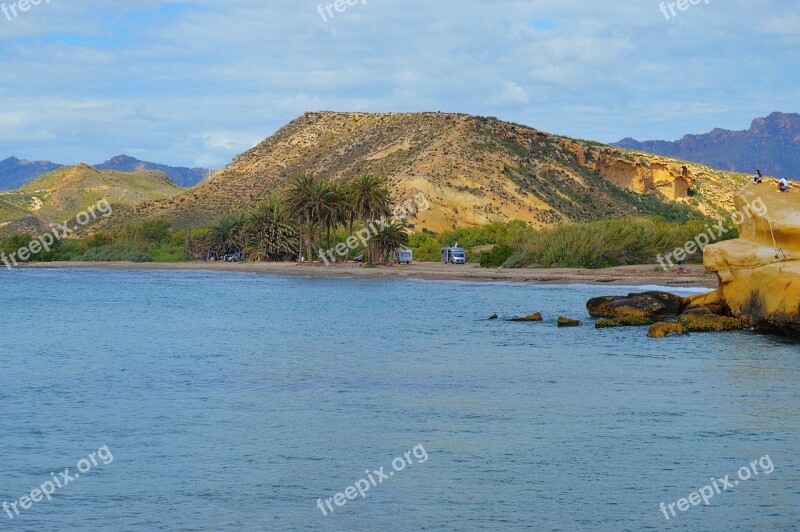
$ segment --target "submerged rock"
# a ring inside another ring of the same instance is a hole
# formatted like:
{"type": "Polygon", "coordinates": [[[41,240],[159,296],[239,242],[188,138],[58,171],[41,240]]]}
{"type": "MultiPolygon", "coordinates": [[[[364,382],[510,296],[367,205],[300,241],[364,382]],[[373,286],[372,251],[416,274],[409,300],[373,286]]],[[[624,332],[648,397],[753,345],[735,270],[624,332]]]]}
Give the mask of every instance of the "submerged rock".
{"type": "Polygon", "coordinates": [[[663,338],[675,335],[683,335],[687,332],[685,328],[681,323],[669,322],[659,322],[652,325],[646,335],[651,338],[663,338]]]}
{"type": "Polygon", "coordinates": [[[515,317],[510,320],[516,322],[538,322],[543,321],[542,314],[539,312],[537,312],[525,317],[515,317]]]}
{"type": "Polygon", "coordinates": [[[628,317],[619,317],[621,318],[602,319],[595,323],[595,328],[600,329],[605,328],[628,327],[647,326],[653,324],[653,321],[648,319],[628,317]]]}
{"type": "Polygon", "coordinates": [[[559,327],[576,327],[580,325],[580,321],[564,317],[560,317],[556,320],[559,327]]]}
{"type": "Polygon", "coordinates": [[[740,238],[706,246],[704,254],[704,262],[707,270],[716,272],[719,278],[720,299],[733,315],[759,330],[800,335],[800,198],[796,186],[783,193],[777,191],[772,184],[765,183],[760,185],[747,185],[735,196],[736,214],[733,221],[739,222],[740,238]]]}
{"type": "Polygon", "coordinates": [[[709,313],[684,313],[678,319],[679,323],[689,332],[704,332],[741,330],[744,326],[740,319],[716,315],[709,313]]]}
{"type": "Polygon", "coordinates": [[[626,297],[620,296],[609,296],[591,299],[587,303],[587,309],[592,317],[619,319],[631,319],[648,320],[649,324],[667,317],[677,317],[690,302],[686,299],[676,295],[664,292],[651,291],[647,292],[630,294],[626,297]]]}

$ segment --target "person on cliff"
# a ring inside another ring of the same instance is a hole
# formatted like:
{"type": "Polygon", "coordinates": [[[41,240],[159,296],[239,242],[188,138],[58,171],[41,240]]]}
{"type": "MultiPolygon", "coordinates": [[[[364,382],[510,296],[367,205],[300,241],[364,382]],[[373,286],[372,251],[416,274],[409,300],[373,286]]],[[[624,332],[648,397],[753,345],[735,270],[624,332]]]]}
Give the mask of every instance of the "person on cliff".
{"type": "Polygon", "coordinates": [[[788,191],[790,187],[789,184],[788,180],[784,177],[779,181],[778,185],[778,189],[780,192],[784,192],[788,191]]]}
{"type": "Polygon", "coordinates": [[[756,184],[761,184],[763,180],[763,176],[760,170],[761,169],[757,169],[754,175],[753,183],[756,184]]]}

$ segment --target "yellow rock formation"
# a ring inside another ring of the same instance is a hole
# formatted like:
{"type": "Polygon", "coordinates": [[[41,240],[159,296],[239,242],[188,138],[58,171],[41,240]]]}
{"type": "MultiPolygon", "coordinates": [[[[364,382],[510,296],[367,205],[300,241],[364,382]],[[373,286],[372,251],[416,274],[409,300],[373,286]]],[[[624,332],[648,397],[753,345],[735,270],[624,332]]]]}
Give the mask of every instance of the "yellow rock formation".
{"type": "Polygon", "coordinates": [[[680,170],[671,168],[672,165],[660,161],[654,162],[652,155],[648,160],[643,157],[637,162],[627,160],[603,151],[599,155],[594,169],[602,176],[620,187],[641,194],[657,190],[670,200],[674,200],[688,197],[688,192],[695,178],[686,166],[682,166],[680,170]]]}
{"type": "Polygon", "coordinates": [[[733,313],[758,329],[800,333],[800,253],[800,192],[796,186],[786,193],[780,193],[772,182],[766,182],[760,185],[748,185],[737,194],[735,199],[741,238],[708,246],[705,251],[704,258],[706,269],[717,273],[720,281],[719,293],[733,313]]]}

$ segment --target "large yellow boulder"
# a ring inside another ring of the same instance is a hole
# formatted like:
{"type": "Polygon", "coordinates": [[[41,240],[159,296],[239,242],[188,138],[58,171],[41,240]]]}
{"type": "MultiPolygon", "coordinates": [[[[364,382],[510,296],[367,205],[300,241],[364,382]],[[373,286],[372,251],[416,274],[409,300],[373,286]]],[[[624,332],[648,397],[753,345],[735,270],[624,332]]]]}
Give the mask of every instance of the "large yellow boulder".
{"type": "Polygon", "coordinates": [[[706,269],[717,273],[720,282],[718,293],[732,314],[758,329],[800,334],[800,191],[795,187],[781,194],[770,182],[759,185],[748,185],[737,194],[735,201],[738,214],[734,218],[740,229],[740,238],[711,245],[705,248],[704,259],[706,269]]]}

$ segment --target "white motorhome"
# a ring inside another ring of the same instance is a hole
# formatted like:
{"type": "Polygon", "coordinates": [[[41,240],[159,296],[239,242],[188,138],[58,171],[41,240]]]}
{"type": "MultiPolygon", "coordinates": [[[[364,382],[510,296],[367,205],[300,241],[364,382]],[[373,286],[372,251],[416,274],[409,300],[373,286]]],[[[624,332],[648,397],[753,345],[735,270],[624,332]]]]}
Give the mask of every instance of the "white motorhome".
{"type": "Polygon", "coordinates": [[[395,258],[398,263],[403,264],[411,264],[413,260],[413,251],[406,249],[398,249],[395,253],[395,258]]]}
{"type": "Polygon", "coordinates": [[[461,248],[456,244],[456,246],[445,247],[441,249],[442,261],[446,264],[466,264],[466,253],[465,249],[461,248]]]}

